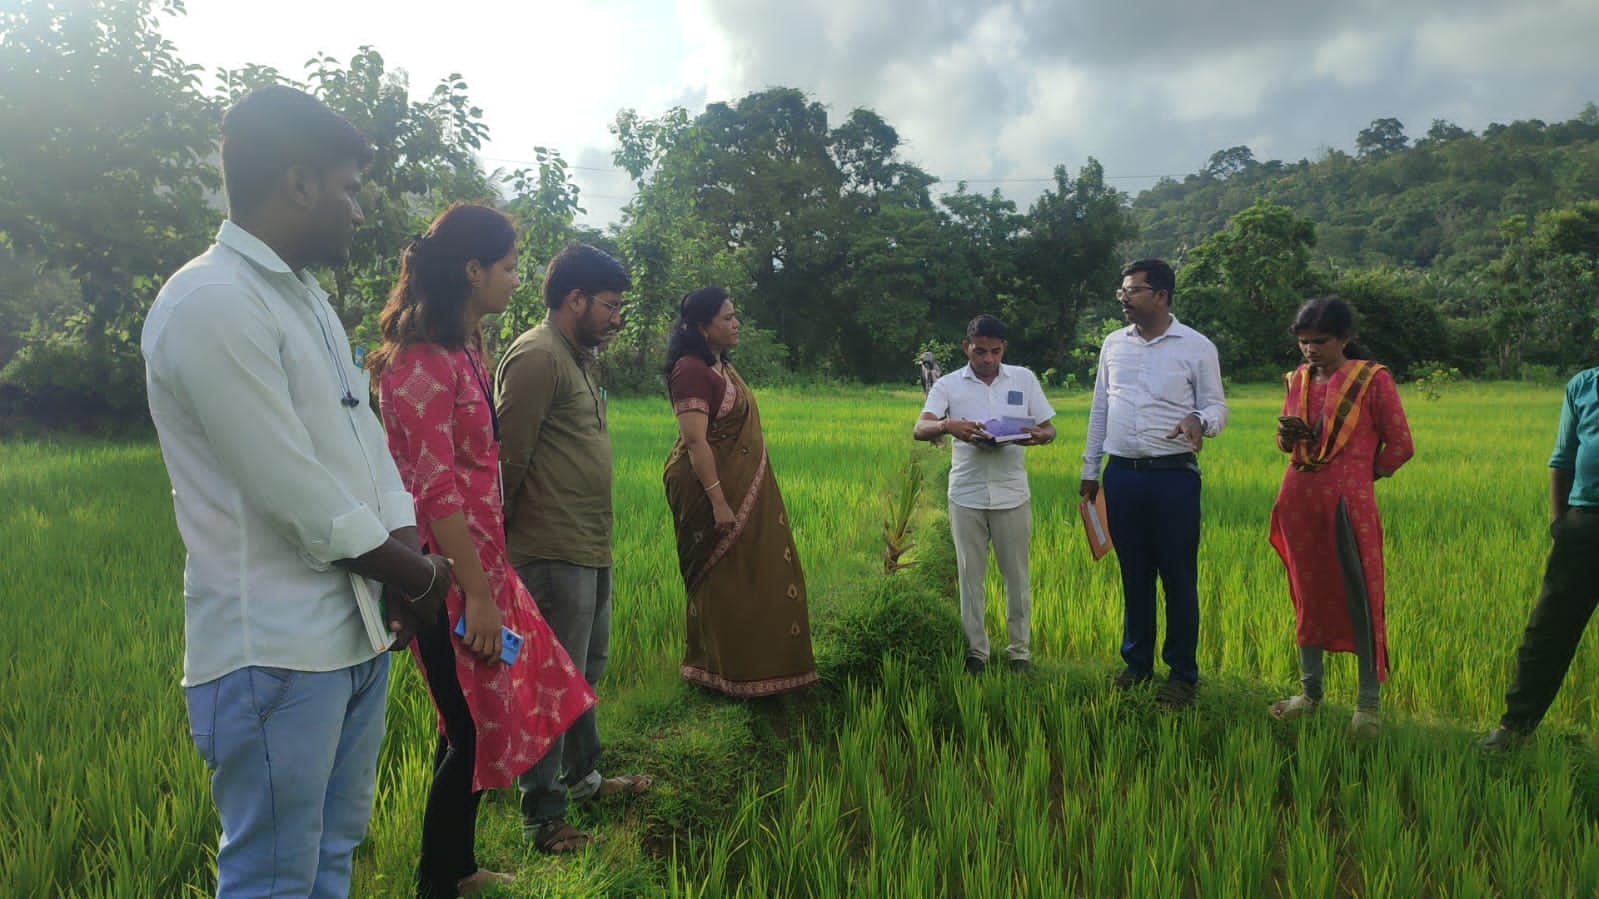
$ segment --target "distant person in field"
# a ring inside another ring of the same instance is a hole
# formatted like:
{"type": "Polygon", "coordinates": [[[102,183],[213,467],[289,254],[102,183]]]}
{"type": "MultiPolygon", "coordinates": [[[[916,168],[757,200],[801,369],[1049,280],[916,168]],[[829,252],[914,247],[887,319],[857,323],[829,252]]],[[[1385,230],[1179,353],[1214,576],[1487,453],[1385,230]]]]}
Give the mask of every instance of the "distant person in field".
{"type": "Polygon", "coordinates": [[[946,434],[955,438],[948,484],[948,516],[957,559],[961,616],[966,640],[965,671],[980,675],[989,661],[990,645],[985,626],[985,577],[990,545],[1006,587],[1007,666],[1016,671],[1030,671],[1030,605],[1029,548],[1031,533],[1031,505],[1023,447],[1045,445],[1055,440],[1054,412],[1034,374],[1028,368],[1003,364],[1008,332],[1004,323],[992,315],[979,315],[969,322],[962,345],[969,364],[935,381],[912,433],[916,440],[932,441],[946,434]],[[1022,439],[1000,445],[987,428],[1007,418],[1021,420],[1022,439]]]}
{"type": "Polygon", "coordinates": [[[1290,329],[1306,362],[1286,376],[1286,395],[1277,432],[1277,447],[1292,456],[1271,513],[1270,541],[1284,562],[1294,611],[1301,668],[1301,693],[1270,705],[1272,716],[1287,720],[1318,710],[1323,697],[1323,652],[1354,652],[1358,663],[1357,707],[1350,725],[1351,736],[1372,737],[1380,730],[1379,690],[1388,670],[1384,591],[1383,534],[1373,488],[1375,481],[1391,475],[1414,455],[1412,438],[1392,375],[1353,341],[1354,319],[1350,305],[1335,295],[1305,302],[1290,329]]]}
{"type": "Polygon", "coordinates": [[[924,351],[920,357],[919,372],[921,385],[925,395],[930,392],[934,384],[943,374],[935,356],[931,351],[924,351]]]}
{"type": "Polygon", "coordinates": [[[686,589],[686,648],[679,674],[688,682],[738,698],[766,696],[806,687],[817,679],[811,645],[806,582],[786,510],[767,452],[755,398],[730,361],[729,351],[738,344],[740,324],[727,290],[707,286],[686,294],[670,331],[666,365],[669,396],[680,434],[665,463],[663,482],[675,532],[680,570],[686,589]]]}
{"type": "MultiPolygon", "coordinates": [[[[508,557],[549,625],[591,687],[599,681],[607,665],[612,616],[612,452],[596,353],[622,325],[622,295],[632,284],[621,262],[593,246],[571,243],[548,264],[542,290],[547,313],[544,321],[520,335],[502,356],[495,378],[508,557]]],[[[589,709],[519,779],[524,834],[543,852],[564,853],[586,847],[593,837],[566,822],[569,799],[583,802],[641,793],[651,785],[644,775],[602,776],[599,767],[602,749],[594,708],[589,709]]]]}
{"type": "MultiPolygon", "coordinates": [[[[929,351],[925,351],[920,355],[919,370],[920,382],[925,396],[930,392],[933,386],[943,374],[942,370],[934,354],[929,351]]],[[[933,446],[942,447],[945,443],[945,438],[941,435],[933,438],[930,442],[933,446]]]]}
{"type": "Polygon", "coordinates": [[[1498,727],[1480,742],[1483,749],[1493,752],[1505,751],[1520,743],[1539,725],[1556,697],[1589,620],[1599,602],[1599,368],[1589,368],[1568,381],[1550,463],[1551,546],[1539,595],[1532,609],[1516,657],[1514,672],[1498,727]]]}
{"type": "Polygon", "coordinates": [[[359,131],[310,95],[280,86],[259,89],[240,99],[223,120],[222,167],[230,212],[213,246],[166,282],[146,319],[140,343],[147,367],[148,402],[172,485],[177,522],[186,544],[184,685],[193,741],[210,770],[212,795],[223,826],[216,858],[219,897],[336,897],[348,894],[352,851],[366,833],[383,730],[389,657],[373,647],[358,611],[353,577],[367,577],[390,586],[391,628],[405,633],[436,612],[452,579],[446,558],[419,553],[412,501],[390,456],[339,318],[310,268],[345,265],[362,213],[355,198],[373,151],[359,131]]]}
{"type": "Polygon", "coordinates": [[[1197,457],[1206,438],[1215,437],[1226,423],[1227,413],[1216,349],[1209,339],[1179,321],[1169,310],[1176,283],[1172,268],[1162,260],[1146,259],[1126,264],[1116,295],[1129,327],[1112,332],[1103,343],[1099,357],[1083,461],[1080,495],[1092,500],[1101,488],[1102,461],[1107,524],[1118,557],[1124,594],[1124,628],[1121,652],[1126,667],[1112,682],[1121,691],[1153,679],[1156,636],[1156,578],[1164,587],[1167,631],[1163,654],[1170,676],[1157,692],[1157,701],[1169,710],[1187,707],[1194,699],[1199,679],[1197,656],[1200,611],[1197,588],[1201,479],[1197,457]]]}
{"type": "Polygon", "coordinates": [[[515,227],[502,213],[487,206],[462,204],[445,211],[403,250],[399,278],[380,317],[383,344],[366,358],[375,379],[389,448],[416,503],[417,524],[424,543],[452,557],[457,588],[450,591],[443,610],[419,629],[412,652],[423,672],[440,723],[432,780],[422,824],[417,894],[424,899],[474,894],[489,885],[510,883],[512,876],[480,868],[474,855],[476,818],[483,790],[511,786],[595,700],[592,690],[548,627],[507,559],[499,482],[498,425],[480,331],[482,316],[503,313],[519,283],[515,227]],[[522,638],[519,654],[509,666],[501,662],[502,624],[522,638]],[[464,618],[464,637],[452,630],[464,618]]]}

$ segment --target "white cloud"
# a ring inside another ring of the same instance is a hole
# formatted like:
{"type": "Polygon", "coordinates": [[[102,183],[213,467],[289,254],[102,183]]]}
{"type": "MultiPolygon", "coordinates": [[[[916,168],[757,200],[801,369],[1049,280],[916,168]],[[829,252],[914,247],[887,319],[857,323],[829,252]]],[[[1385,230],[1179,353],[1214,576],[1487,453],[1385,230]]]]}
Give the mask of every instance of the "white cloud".
{"type": "MultiPolygon", "coordinates": [[[[305,59],[322,50],[344,60],[361,44],[375,45],[392,68],[406,68],[419,95],[452,70],[461,72],[491,128],[490,164],[531,159],[533,145],[555,146],[575,165],[592,221],[602,221],[629,183],[607,169],[613,142],[607,127],[621,107],[654,117],[673,104],[698,114],[706,101],[729,101],[771,86],[794,86],[829,107],[835,123],[857,105],[873,108],[901,133],[904,155],[940,177],[973,179],[1046,179],[1055,163],[1076,166],[1093,154],[1120,187],[1145,186],[1125,176],[1191,172],[1217,149],[1247,143],[1259,158],[1297,158],[1324,144],[1349,148],[1357,130],[1376,117],[1398,116],[1418,135],[1431,118],[1447,118],[1476,131],[1492,121],[1573,116],[1599,83],[1599,57],[1590,46],[1599,29],[1597,0],[1357,0],[1312,4],[1240,0],[902,0],[808,0],[570,0],[561,4],[477,0],[467,14],[419,19],[371,1],[286,0],[247,10],[231,0],[186,0],[189,15],[162,25],[186,60],[212,67],[262,61],[299,76],[305,59]]],[[[1009,182],[1004,192],[1021,202],[1031,193],[1026,182],[1009,182]]]]}
{"type": "Polygon", "coordinates": [[[1419,66],[1459,75],[1506,73],[1586,77],[1592,91],[1596,72],[1595,38],[1599,35],[1599,4],[1589,0],[1556,0],[1542,4],[1515,4],[1502,6],[1475,17],[1442,17],[1423,26],[1416,38],[1416,56],[1419,66]]]}
{"type": "Polygon", "coordinates": [[[1196,58],[1184,68],[1162,73],[1155,85],[1168,101],[1167,114],[1177,122],[1190,123],[1221,119],[1241,119],[1253,116],[1261,111],[1269,95],[1286,84],[1306,78],[1302,49],[1293,43],[1274,40],[1246,50],[1235,51],[1225,55],[1196,58]]]}
{"type": "Polygon", "coordinates": [[[1385,73],[1385,59],[1393,50],[1396,40],[1393,36],[1361,31],[1347,31],[1336,35],[1315,48],[1311,68],[1316,75],[1328,78],[1342,85],[1370,85],[1379,81],[1385,73]]]}

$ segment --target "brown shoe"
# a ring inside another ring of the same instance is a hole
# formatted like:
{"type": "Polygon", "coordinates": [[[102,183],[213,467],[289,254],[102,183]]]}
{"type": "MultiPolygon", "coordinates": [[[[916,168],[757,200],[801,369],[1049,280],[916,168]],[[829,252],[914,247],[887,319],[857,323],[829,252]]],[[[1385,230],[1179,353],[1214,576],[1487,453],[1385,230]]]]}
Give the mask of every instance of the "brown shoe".
{"type": "Polygon", "coordinates": [[[1173,711],[1185,708],[1192,704],[1197,692],[1197,683],[1174,680],[1168,680],[1156,691],[1156,703],[1163,709],[1173,711]]]}
{"type": "Polygon", "coordinates": [[[537,828],[533,836],[534,845],[540,851],[552,854],[563,854],[583,849],[594,841],[592,834],[577,829],[564,820],[558,820],[547,822],[537,828]]]}

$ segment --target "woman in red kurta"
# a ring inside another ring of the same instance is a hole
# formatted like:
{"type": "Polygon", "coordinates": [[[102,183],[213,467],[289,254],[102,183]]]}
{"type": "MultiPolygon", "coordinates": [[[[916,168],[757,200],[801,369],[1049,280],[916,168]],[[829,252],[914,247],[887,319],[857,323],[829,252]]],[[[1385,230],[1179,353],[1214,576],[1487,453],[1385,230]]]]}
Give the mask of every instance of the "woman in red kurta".
{"type": "Polygon", "coordinates": [[[368,362],[377,379],[380,406],[392,455],[415,502],[419,534],[431,549],[452,558],[455,584],[446,599],[445,613],[419,630],[412,650],[426,678],[440,722],[434,776],[424,816],[417,894],[422,897],[469,895],[490,884],[508,882],[511,877],[478,868],[473,852],[478,805],[483,789],[507,786],[540,759],[551,742],[594,702],[594,694],[549,629],[507,560],[498,472],[498,432],[488,372],[478,348],[481,316],[503,311],[518,283],[514,229],[504,215],[485,206],[459,205],[447,210],[405,251],[399,280],[382,314],[383,345],[368,362]],[[501,662],[502,625],[523,638],[519,653],[511,664],[501,662]],[[464,636],[456,637],[451,628],[464,618],[464,636]]]}
{"type": "Polygon", "coordinates": [[[1273,716],[1286,719],[1315,710],[1322,700],[1322,652],[1355,652],[1359,666],[1358,705],[1349,729],[1357,736],[1374,736],[1379,727],[1379,683],[1386,678],[1388,666],[1384,603],[1383,535],[1373,489],[1375,480],[1392,474],[1414,454],[1409,429],[1392,376],[1351,341],[1354,313],[1343,299],[1332,295],[1310,301],[1301,308],[1292,329],[1307,363],[1286,376],[1287,392],[1277,434],[1278,448],[1293,455],[1271,513],[1270,540],[1285,564],[1296,617],[1296,640],[1300,648],[1302,693],[1271,705],[1273,716]]]}

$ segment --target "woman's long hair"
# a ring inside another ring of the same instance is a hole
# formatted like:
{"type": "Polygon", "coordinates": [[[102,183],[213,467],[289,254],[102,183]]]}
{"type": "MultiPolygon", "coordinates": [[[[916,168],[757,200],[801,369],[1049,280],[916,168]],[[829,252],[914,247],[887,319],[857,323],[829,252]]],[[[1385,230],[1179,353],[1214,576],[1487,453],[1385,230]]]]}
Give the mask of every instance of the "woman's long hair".
{"type": "Polygon", "coordinates": [[[700,328],[709,325],[716,317],[729,298],[729,292],[722,287],[706,286],[689,292],[681,300],[679,314],[671,327],[664,370],[668,379],[677,361],[685,356],[700,358],[709,366],[714,366],[718,361],[727,362],[729,358],[727,349],[723,348],[719,357],[712,352],[700,328]]]}
{"type": "MultiPolygon", "coordinates": [[[[1329,295],[1309,300],[1301,306],[1290,329],[1290,334],[1297,337],[1301,331],[1316,331],[1341,339],[1353,337],[1355,320],[1353,308],[1338,295],[1329,295]]],[[[1362,360],[1372,358],[1369,351],[1351,339],[1344,348],[1344,358],[1362,360]]]]}
{"type": "Polygon", "coordinates": [[[383,344],[365,357],[368,370],[375,374],[381,373],[402,347],[416,343],[431,343],[452,349],[462,347],[472,335],[465,334],[465,306],[472,289],[465,267],[474,259],[486,268],[506,257],[515,247],[516,231],[509,217],[487,205],[458,203],[440,214],[424,233],[411,239],[403,252],[399,276],[380,315],[379,328],[383,344]]]}

